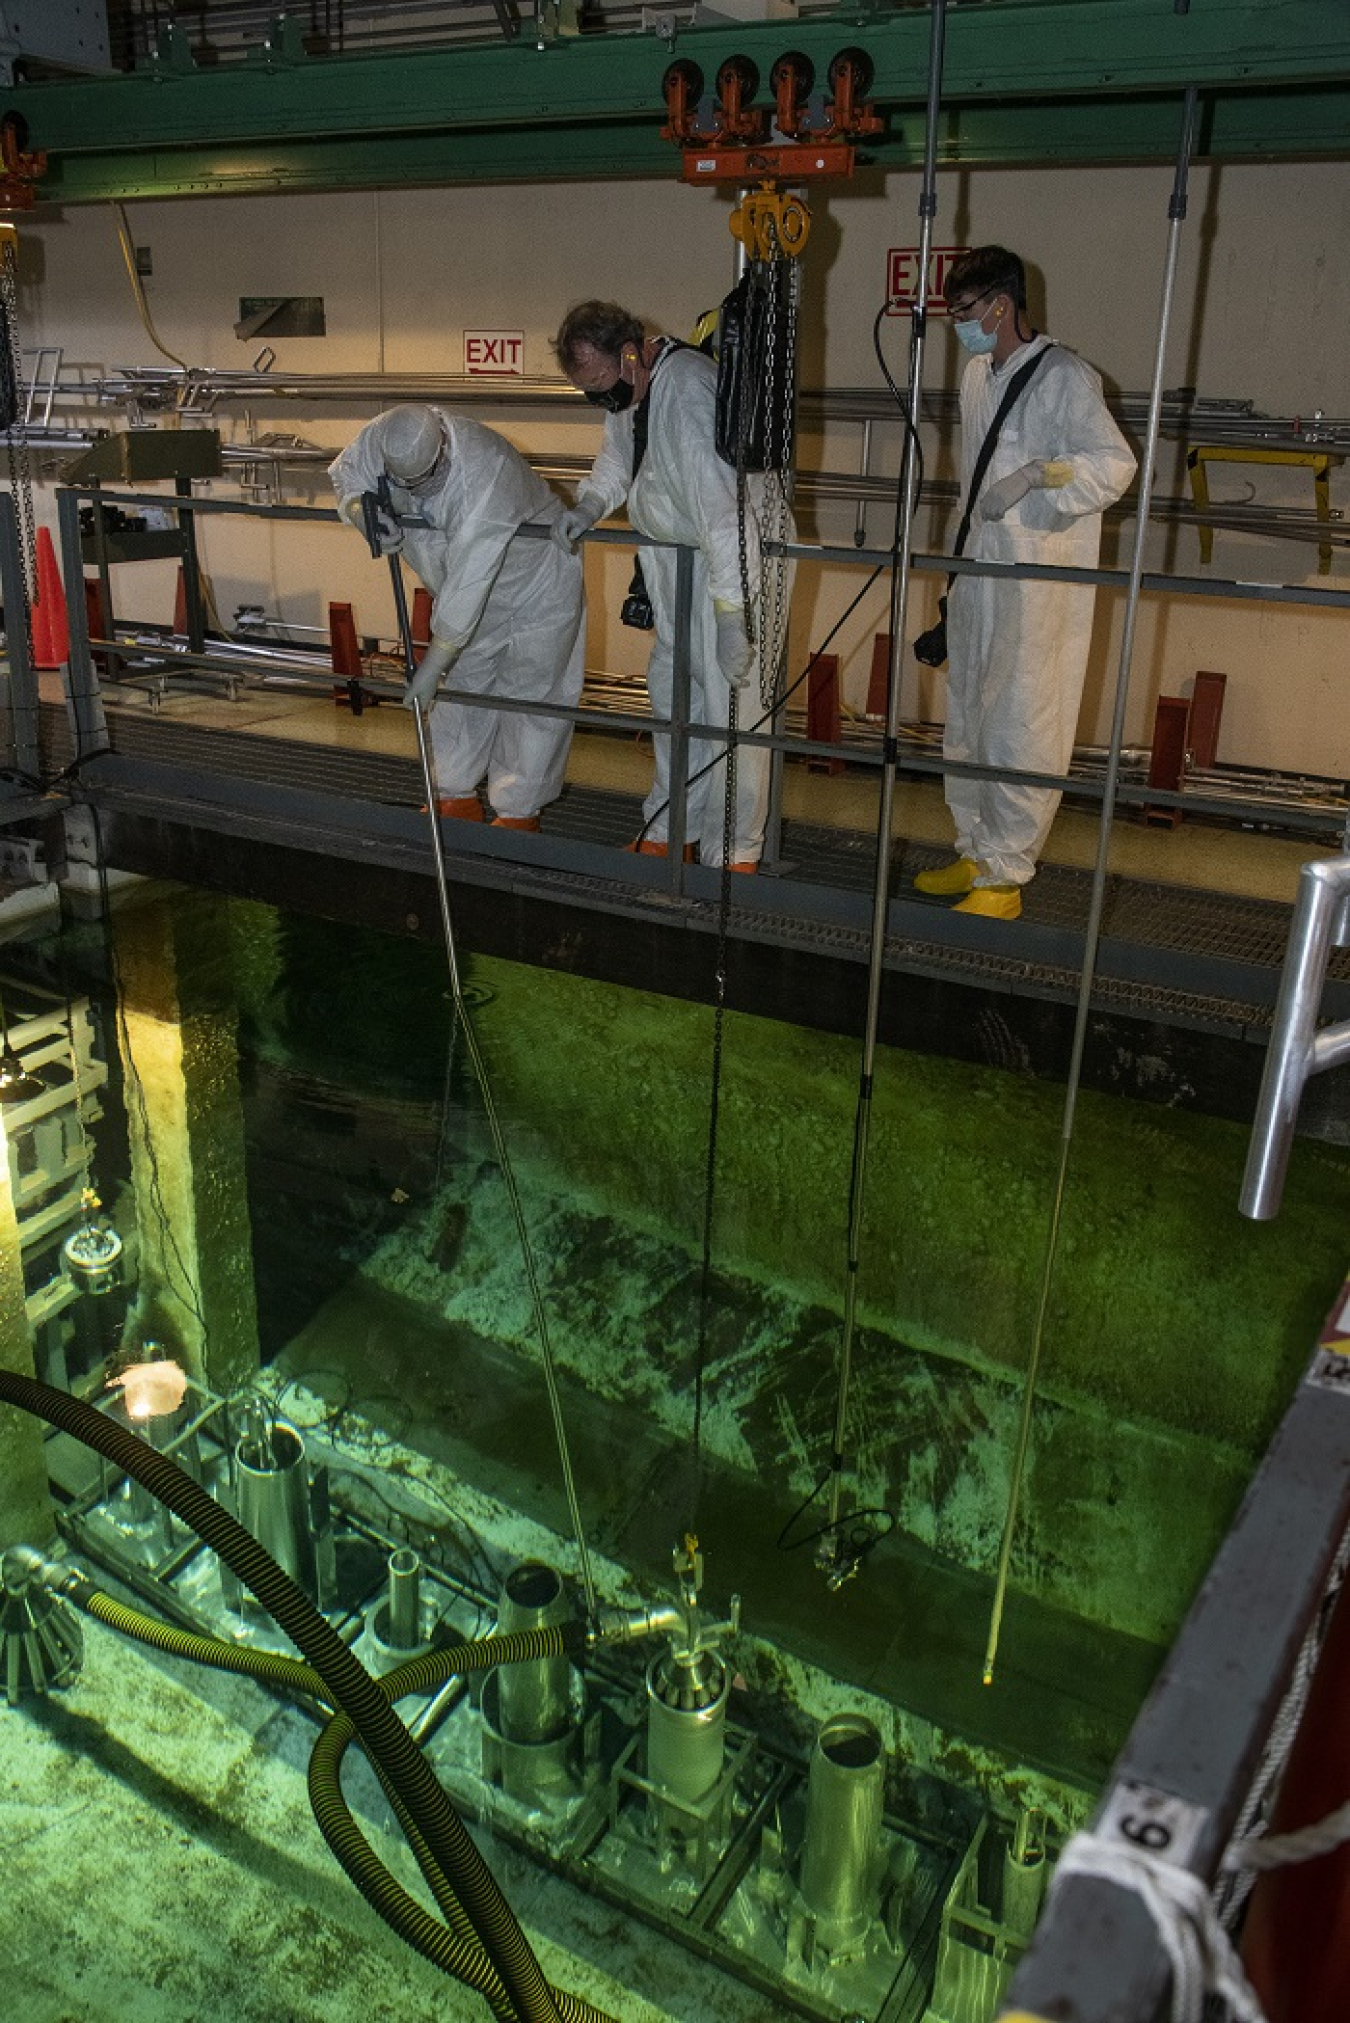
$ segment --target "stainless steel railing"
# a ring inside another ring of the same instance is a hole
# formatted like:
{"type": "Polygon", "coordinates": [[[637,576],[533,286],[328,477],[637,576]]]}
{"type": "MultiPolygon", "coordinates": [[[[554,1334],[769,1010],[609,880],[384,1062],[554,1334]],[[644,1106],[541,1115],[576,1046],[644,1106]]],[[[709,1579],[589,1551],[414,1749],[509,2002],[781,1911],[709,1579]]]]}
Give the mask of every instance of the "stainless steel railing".
{"type": "Polygon", "coordinates": [[[1252,1219],[1269,1220],[1278,1212],[1300,1104],[1308,1078],[1350,1061],[1350,1020],[1316,1030],[1328,959],[1334,948],[1350,945],[1350,856],[1305,864],[1302,871],[1239,1203],[1240,1211],[1252,1219]]]}

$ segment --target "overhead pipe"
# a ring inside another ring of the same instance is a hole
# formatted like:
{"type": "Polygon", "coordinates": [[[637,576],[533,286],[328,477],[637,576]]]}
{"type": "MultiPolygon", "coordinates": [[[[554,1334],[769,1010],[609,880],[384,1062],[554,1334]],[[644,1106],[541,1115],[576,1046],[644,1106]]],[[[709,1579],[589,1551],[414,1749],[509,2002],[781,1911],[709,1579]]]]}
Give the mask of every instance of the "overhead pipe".
{"type": "Polygon", "coordinates": [[[1330,950],[1350,944],[1350,856],[1303,865],[1239,1201],[1240,1212],[1253,1220],[1271,1220],[1279,1211],[1290,1151],[1305,1083],[1310,1077],[1350,1061],[1350,1020],[1315,1031],[1330,950]]]}
{"type": "MultiPolygon", "coordinates": [[[[565,406],[581,418],[593,417],[581,394],[560,377],[519,377],[509,383],[452,373],[305,373],[208,367],[193,368],[188,376],[156,366],[118,368],[94,377],[52,377],[43,381],[44,421],[30,425],[29,433],[41,443],[57,396],[79,407],[102,409],[121,403],[177,409],[180,415],[209,417],[221,401],[251,401],[268,396],[294,403],[369,402],[376,406],[414,400],[514,409],[565,406]]],[[[1251,398],[1198,398],[1184,391],[1164,395],[1165,432],[1170,439],[1335,452],[1350,449],[1350,416],[1272,416],[1259,412],[1251,398]]],[[[893,405],[872,387],[802,387],[798,402],[821,420],[860,423],[894,419],[893,405]]],[[[1137,429],[1148,425],[1149,395],[1130,391],[1106,395],[1107,407],[1121,423],[1137,429]]],[[[958,394],[947,388],[929,388],[922,393],[921,416],[932,425],[950,425],[958,418],[958,394]]],[[[60,427],[49,430],[59,447],[60,427]]]]}

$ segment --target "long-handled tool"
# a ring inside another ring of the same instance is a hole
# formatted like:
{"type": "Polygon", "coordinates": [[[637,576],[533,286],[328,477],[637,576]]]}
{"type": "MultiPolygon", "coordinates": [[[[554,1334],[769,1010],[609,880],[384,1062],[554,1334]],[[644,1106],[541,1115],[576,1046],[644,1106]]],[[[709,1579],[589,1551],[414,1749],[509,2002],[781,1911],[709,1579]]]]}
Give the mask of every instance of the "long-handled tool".
{"type": "MultiPolygon", "coordinates": [[[[463,992],[437,801],[435,770],[428,726],[431,699],[413,709],[429,821],[444,942],[454,1014],[463,1036],[481,1094],[493,1145],[508,1194],[532,1302],[566,1498],[578,1556],[578,1569],[589,1621],[596,1619],[597,1603],[558,1388],[555,1363],[538,1279],[522,1206],[486,1068],[463,992]]],[[[389,526],[403,524],[393,508],[387,475],[382,475],[378,489],[362,494],[363,527],[374,558],[383,552],[382,535],[389,526]]],[[[392,551],[388,556],[406,682],[411,685],[418,671],[400,556],[392,551]]]]}

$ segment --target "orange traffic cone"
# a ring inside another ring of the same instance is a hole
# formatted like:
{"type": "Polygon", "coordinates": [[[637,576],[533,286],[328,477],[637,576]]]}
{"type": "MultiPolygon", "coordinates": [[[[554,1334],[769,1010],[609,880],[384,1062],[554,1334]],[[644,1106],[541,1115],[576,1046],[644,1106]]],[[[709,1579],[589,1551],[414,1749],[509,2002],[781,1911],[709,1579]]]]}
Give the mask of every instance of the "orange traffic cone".
{"type": "Polygon", "coordinates": [[[37,595],[31,608],[31,625],[33,645],[33,664],[37,669],[56,668],[69,659],[69,631],[67,610],[62,582],[49,529],[42,527],[37,530],[36,546],[37,595]]]}

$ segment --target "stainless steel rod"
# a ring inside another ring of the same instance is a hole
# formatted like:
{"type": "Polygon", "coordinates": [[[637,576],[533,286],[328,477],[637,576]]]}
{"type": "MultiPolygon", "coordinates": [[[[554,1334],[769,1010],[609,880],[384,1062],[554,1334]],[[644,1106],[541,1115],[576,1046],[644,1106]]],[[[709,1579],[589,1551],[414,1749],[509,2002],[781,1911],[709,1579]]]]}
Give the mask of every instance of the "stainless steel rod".
{"type": "MultiPolygon", "coordinates": [[[[435,768],[430,742],[427,708],[415,707],[413,713],[427,806],[446,959],[453,1003],[483,1101],[484,1111],[513,1215],[540,1342],[541,1361],[588,1616],[593,1621],[597,1611],[597,1600],[581,1515],[546,1314],[513,1167],[469,1008],[464,998],[437,799],[435,768]]],[[[416,662],[401,563],[397,554],[389,556],[391,579],[408,681],[415,675],[416,662]]]]}
{"type": "Polygon", "coordinates": [[[1059,1157],[1001,1541],[983,1670],[985,1685],[993,1681],[1029,1441],[1050,1291],[1056,1263],[1066,1181],[1099,946],[1109,852],[1143,572],[1142,564],[1159,431],[1164,370],[1182,228],[1186,216],[1188,175],[1195,130],[1198,92],[1191,86],[1185,94],[1174,185],[1169,205],[1169,225],[1155,355],[1152,396],[1139,487],[1139,505],[1116,682],[1110,742],[1062,1122],[1059,1157]]]}
{"type": "Polygon", "coordinates": [[[923,174],[919,199],[920,234],[917,293],[910,350],[909,433],[902,492],[898,582],[894,588],[885,735],[877,826],[866,1008],[848,1204],[846,1272],[837,1393],[829,1468],[828,1518],[819,1553],[823,1562],[838,1570],[843,1556],[839,1533],[856,1315],[873,1086],[889,900],[893,809],[897,774],[901,663],[911,568],[911,544],[918,489],[917,442],[927,311],[928,270],[937,202],[935,164],[945,38],[946,0],[932,0],[923,174]]]}

